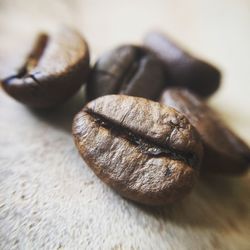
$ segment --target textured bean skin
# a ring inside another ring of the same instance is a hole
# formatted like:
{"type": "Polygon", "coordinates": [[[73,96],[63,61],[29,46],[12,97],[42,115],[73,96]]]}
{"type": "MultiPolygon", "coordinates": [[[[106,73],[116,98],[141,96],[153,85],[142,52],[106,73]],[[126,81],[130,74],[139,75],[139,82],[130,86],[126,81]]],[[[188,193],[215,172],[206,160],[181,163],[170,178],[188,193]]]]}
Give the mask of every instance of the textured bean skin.
{"type": "Polygon", "coordinates": [[[113,94],[124,94],[142,97],[154,100],[158,99],[166,83],[164,68],[160,60],[149,51],[140,47],[132,45],[123,45],[106,53],[99,58],[93,69],[89,81],[88,79],[87,91],[88,99],[91,100],[104,95],[113,94]]]}
{"type": "Polygon", "coordinates": [[[208,97],[214,93],[218,88],[220,84],[221,74],[217,68],[210,64],[206,62],[195,57],[186,51],[168,37],[167,36],[157,32],[152,32],[147,34],[144,40],[144,45],[158,56],[159,59],[161,59],[165,66],[169,79],[168,84],[169,82],[174,86],[183,86],[191,90],[195,93],[201,97],[208,97]]]}
{"type": "Polygon", "coordinates": [[[87,104],[76,116],[73,123],[73,133],[76,145],[82,157],[99,178],[123,196],[137,202],[152,205],[161,205],[171,203],[185,196],[193,187],[196,176],[198,175],[203,149],[197,133],[185,117],[175,110],[160,104],[143,98],[120,95],[112,95],[99,98],[87,104]]]}
{"type": "Polygon", "coordinates": [[[200,99],[187,90],[181,89],[168,89],[163,94],[161,98],[161,102],[176,109],[184,114],[189,120],[192,125],[196,128],[202,139],[204,146],[204,159],[200,170],[204,172],[232,175],[245,173],[250,165],[250,150],[248,146],[231,130],[220,120],[217,114],[200,99]]]}
{"type": "Polygon", "coordinates": [[[11,58],[5,58],[3,64],[8,65],[3,72],[1,71],[0,77],[3,89],[11,96],[17,100],[31,107],[40,108],[46,108],[58,105],[71,97],[82,85],[86,81],[89,71],[89,53],[87,44],[80,34],[69,28],[63,27],[54,32],[38,34],[36,40],[32,35],[29,43],[20,43],[17,48],[24,51],[22,58],[17,57],[14,49],[11,58]]]}

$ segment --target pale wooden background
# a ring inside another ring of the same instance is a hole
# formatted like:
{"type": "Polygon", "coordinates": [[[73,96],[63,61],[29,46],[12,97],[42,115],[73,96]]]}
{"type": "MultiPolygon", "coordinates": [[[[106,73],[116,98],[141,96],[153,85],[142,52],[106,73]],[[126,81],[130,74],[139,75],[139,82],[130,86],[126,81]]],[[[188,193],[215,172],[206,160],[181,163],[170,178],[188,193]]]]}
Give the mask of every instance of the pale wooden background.
{"type": "MultiPolygon", "coordinates": [[[[0,245],[0,249],[190,249],[244,249],[250,249],[250,175],[242,178],[226,178],[212,177],[199,181],[191,195],[182,201],[166,208],[154,209],[136,205],[123,199],[98,180],[80,158],[74,145],[70,132],[72,116],[83,106],[83,92],[61,108],[48,112],[33,112],[8,97],[0,90],[0,245]]],[[[131,42],[140,43],[143,36],[150,29],[155,28],[166,31],[192,51],[218,65],[224,71],[223,86],[209,101],[222,114],[224,119],[250,144],[250,76],[249,72],[250,60],[250,35],[249,31],[250,19],[250,2],[246,0],[222,0],[218,1],[178,0],[173,1],[155,0],[107,0],[63,1],[1,0],[0,5],[0,60],[4,59],[9,34],[14,33],[22,37],[30,30],[46,27],[51,29],[60,23],[76,26],[85,36],[89,42],[93,60],[101,53],[122,43],[131,42]]]]}

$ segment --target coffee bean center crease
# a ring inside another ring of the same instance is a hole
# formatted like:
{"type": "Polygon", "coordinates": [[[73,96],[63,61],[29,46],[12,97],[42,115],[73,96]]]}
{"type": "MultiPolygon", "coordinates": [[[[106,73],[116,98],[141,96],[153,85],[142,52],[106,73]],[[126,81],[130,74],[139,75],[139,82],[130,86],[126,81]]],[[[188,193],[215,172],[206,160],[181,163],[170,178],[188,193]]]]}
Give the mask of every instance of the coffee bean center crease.
{"type": "Polygon", "coordinates": [[[102,115],[95,112],[85,107],[84,111],[91,116],[96,124],[109,130],[113,134],[121,137],[125,139],[134,145],[136,145],[140,151],[144,154],[149,155],[155,157],[167,157],[173,160],[177,160],[182,161],[193,167],[197,165],[194,163],[198,160],[196,156],[191,152],[186,152],[180,151],[173,149],[167,145],[160,145],[151,139],[137,134],[125,127],[108,119],[102,115]]]}
{"type": "Polygon", "coordinates": [[[48,35],[43,33],[42,33],[40,34],[39,34],[34,44],[33,48],[27,58],[23,66],[18,70],[17,74],[10,76],[3,80],[6,83],[10,82],[11,80],[16,78],[20,79],[23,78],[27,78],[29,77],[33,79],[38,85],[40,84],[38,80],[36,78],[34,74],[30,73],[37,65],[43,54],[48,43],[49,39],[48,35]]]}
{"type": "Polygon", "coordinates": [[[140,67],[141,62],[143,61],[146,55],[141,51],[136,51],[136,54],[134,59],[127,67],[124,71],[123,73],[117,81],[118,82],[121,84],[117,85],[116,93],[126,93],[126,88],[127,90],[128,86],[132,80],[136,75],[140,67]]]}

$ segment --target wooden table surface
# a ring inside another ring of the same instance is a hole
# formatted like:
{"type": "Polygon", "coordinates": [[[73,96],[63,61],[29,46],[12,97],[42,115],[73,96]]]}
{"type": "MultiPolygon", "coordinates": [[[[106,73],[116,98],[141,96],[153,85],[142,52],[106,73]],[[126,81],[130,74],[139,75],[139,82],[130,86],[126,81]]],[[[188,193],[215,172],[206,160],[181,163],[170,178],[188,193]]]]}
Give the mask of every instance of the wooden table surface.
{"type": "MultiPolygon", "coordinates": [[[[192,193],[182,201],[164,208],[150,208],[134,204],[122,198],[99,180],[80,158],[72,140],[71,131],[72,118],[84,103],[83,91],[62,107],[48,112],[34,112],[16,102],[0,90],[0,249],[160,249],[205,249],[246,250],[250,248],[250,175],[239,178],[225,178],[212,176],[198,181],[192,193]]],[[[223,79],[221,88],[209,101],[228,123],[233,128],[250,144],[250,76],[249,72],[250,60],[250,35],[249,31],[250,17],[250,2],[246,0],[197,1],[168,0],[129,0],[125,1],[113,0],[60,1],[2,0],[0,4],[0,61],[5,58],[5,47],[8,43],[8,33],[24,36],[25,32],[46,27],[52,28],[59,24],[72,25],[79,29],[89,42],[91,51],[92,62],[103,52],[116,46],[127,42],[140,43],[145,32],[154,29],[165,31],[193,52],[217,65],[223,72],[223,79]]]]}

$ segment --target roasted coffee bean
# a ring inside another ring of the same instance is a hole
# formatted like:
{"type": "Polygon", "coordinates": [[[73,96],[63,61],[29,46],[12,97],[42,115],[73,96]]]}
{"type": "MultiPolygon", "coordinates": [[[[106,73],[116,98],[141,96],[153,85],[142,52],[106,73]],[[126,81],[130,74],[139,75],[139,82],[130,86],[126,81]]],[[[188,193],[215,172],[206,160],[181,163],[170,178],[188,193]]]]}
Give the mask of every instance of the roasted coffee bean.
{"type": "Polygon", "coordinates": [[[150,52],[145,49],[131,45],[124,45],[105,54],[99,59],[95,65],[88,83],[87,88],[88,96],[89,100],[94,99],[100,96],[111,94],[125,94],[135,96],[143,97],[155,100],[159,98],[161,91],[163,90],[166,83],[163,66],[160,60],[150,52]]]}
{"type": "Polygon", "coordinates": [[[233,132],[220,120],[217,114],[197,97],[187,90],[174,88],[166,90],[162,95],[161,102],[176,109],[184,114],[199,133],[204,145],[204,156],[201,171],[205,172],[225,174],[241,174],[245,172],[250,164],[250,148],[233,132]]]}
{"type": "Polygon", "coordinates": [[[24,44],[17,40],[19,50],[24,50],[25,52],[21,58],[17,56],[17,51],[13,49],[12,57],[6,58],[1,63],[5,65],[5,69],[0,76],[3,88],[8,94],[17,100],[31,107],[44,108],[57,105],[65,101],[75,93],[86,80],[89,70],[89,54],[87,45],[84,39],[74,30],[65,27],[51,34],[44,33],[38,34],[36,39],[24,44]]]}
{"type": "Polygon", "coordinates": [[[123,196],[138,202],[151,205],[161,205],[173,202],[182,197],[190,191],[193,185],[198,172],[202,154],[202,146],[198,134],[183,115],[173,109],[147,99],[122,95],[108,95],[97,99],[87,104],[76,116],[73,123],[73,133],[76,145],[83,158],[98,177],[123,196]]]}
{"type": "Polygon", "coordinates": [[[196,58],[186,51],[179,46],[166,36],[156,32],[150,32],[145,38],[144,42],[146,47],[152,51],[161,59],[165,66],[165,68],[170,79],[168,82],[170,82],[175,86],[183,86],[190,89],[198,95],[202,97],[207,97],[214,93],[218,89],[221,77],[220,71],[216,68],[210,64],[201,60],[196,58]]]}

